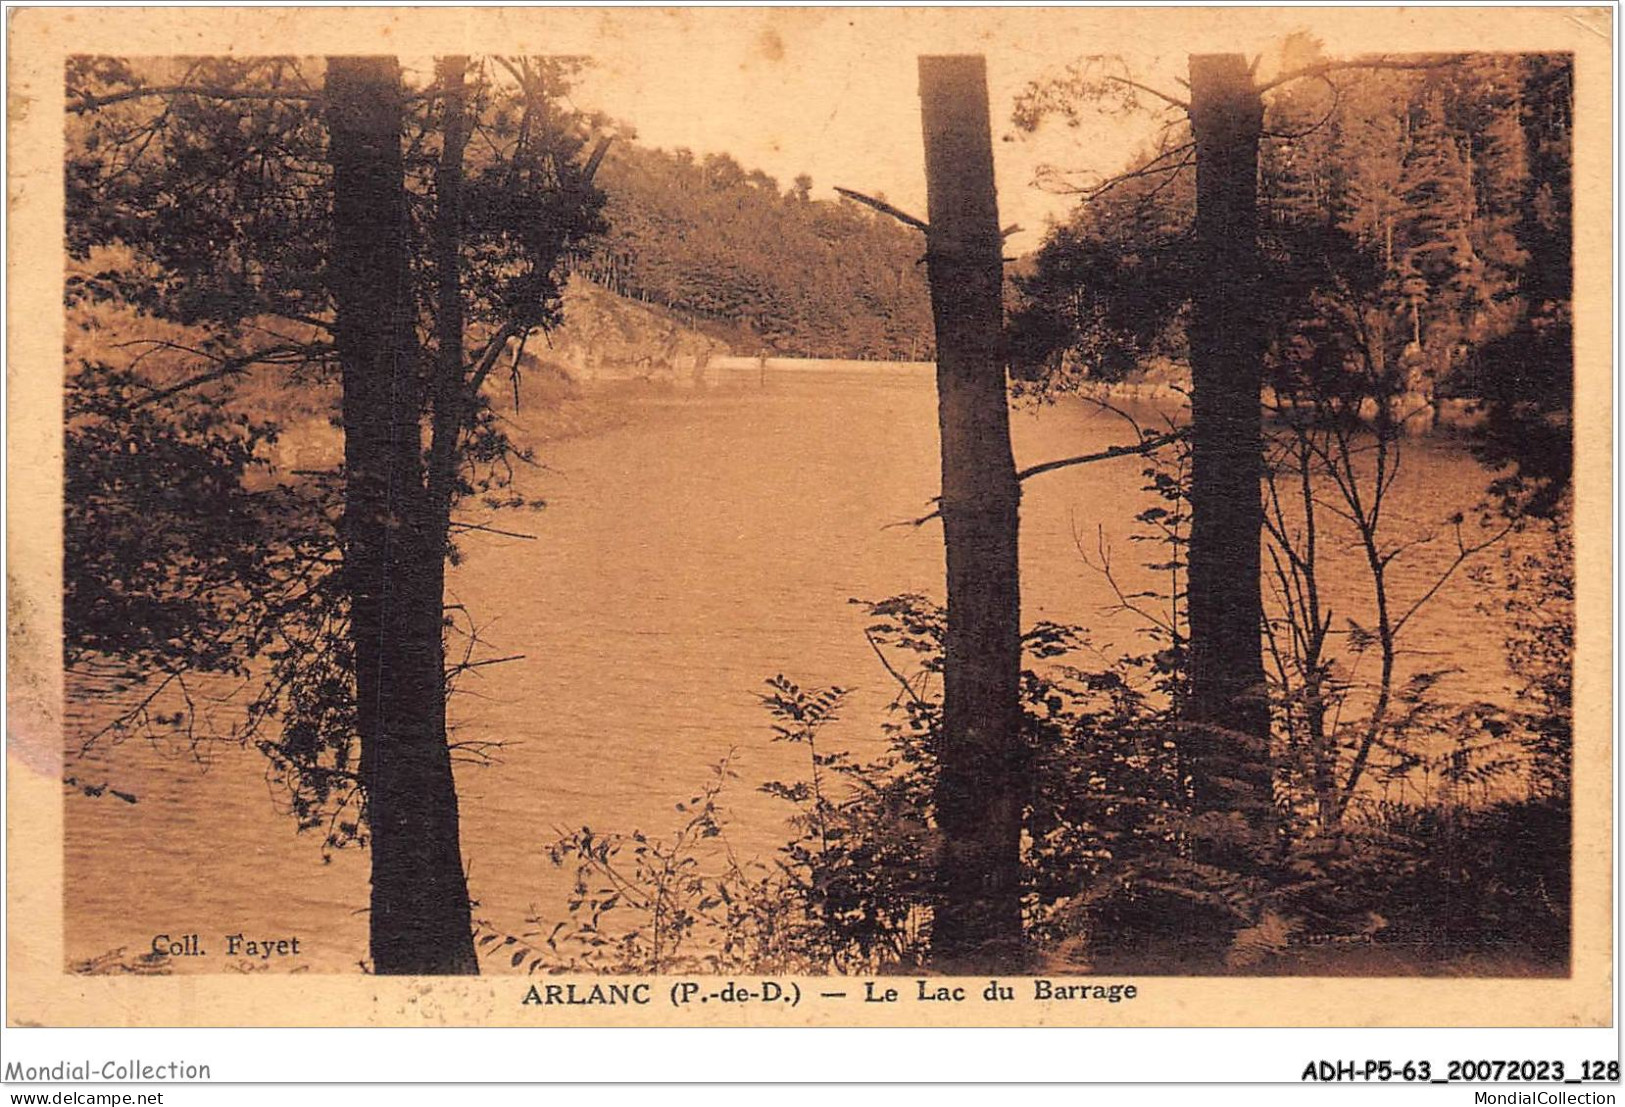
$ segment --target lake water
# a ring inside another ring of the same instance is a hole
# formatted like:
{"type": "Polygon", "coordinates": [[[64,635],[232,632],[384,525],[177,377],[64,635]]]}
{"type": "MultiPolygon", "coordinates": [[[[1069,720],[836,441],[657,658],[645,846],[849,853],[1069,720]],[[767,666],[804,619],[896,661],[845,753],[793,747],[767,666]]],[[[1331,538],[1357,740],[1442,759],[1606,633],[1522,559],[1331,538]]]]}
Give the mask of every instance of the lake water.
{"type": "MultiPolygon", "coordinates": [[[[731,749],[740,778],[726,795],[736,850],[768,854],[784,837],[785,805],[756,791],[761,780],[795,777],[802,763],[793,750],[773,743],[757,694],[775,672],[807,685],[840,684],[855,690],[830,739],[856,748],[872,741],[895,686],[864,641],[864,613],[847,601],[911,591],[942,595],[941,527],[893,525],[926,514],[938,485],[935,396],[929,371],[914,369],[781,370],[771,366],[720,388],[624,391],[614,399],[626,417],[612,429],[540,446],[546,469],[525,474],[524,490],[550,502],[537,516],[504,516],[494,525],[535,533],[536,541],[472,535],[448,585],[499,653],[525,656],[464,679],[450,709],[458,739],[503,742],[496,764],[458,766],[465,854],[478,915],[517,932],[532,913],[561,919],[570,875],[550,865],[545,850],[561,828],[667,832],[683,817],[672,811],[731,749]]],[[[159,934],[199,934],[211,957],[176,961],[180,971],[221,971],[225,935],[301,936],[302,964],[317,971],[355,971],[366,950],[367,858],[353,849],[323,860],[318,835],[301,836],[277,805],[257,752],[219,745],[201,757],[132,740],[93,751],[81,775],[138,794],[138,804],[71,794],[66,800],[66,951],[73,962],[122,948],[135,957],[159,934]]],[[[1023,617],[1085,624],[1103,654],[1135,643],[1134,620],[1103,613],[1113,598],[1078,550],[1094,551],[1099,527],[1129,590],[1158,583],[1134,565],[1159,551],[1129,542],[1135,513],[1152,502],[1140,489],[1143,460],[1129,458],[1053,472],[1030,481],[1023,492],[1023,617]]],[[[1407,667],[1461,667],[1445,686],[1452,696],[1505,698],[1504,628],[1475,607],[1484,596],[1464,579],[1444,590],[1409,629],[1407,667]]],[[[1475,500],[1487,477],[1464,453],[1446,444],[1412,443],[1394,496],[1395,533],[1418,534],[1475,500]]],[[[1018,466],[1128,441],[1122,421],[1075,401],[1013,415],[1018,466]]],[[[1368,624],[1369,598],[1358,555],[1339,545],[1333,607],[1368,624]]],[[[1403,603],[1454,549],[1445,527],[1438,542],[1401,561],[1395,587],[1403,603]]],[[[88,701],[73,713],[83,722],[99,710],[88,701]]]]}

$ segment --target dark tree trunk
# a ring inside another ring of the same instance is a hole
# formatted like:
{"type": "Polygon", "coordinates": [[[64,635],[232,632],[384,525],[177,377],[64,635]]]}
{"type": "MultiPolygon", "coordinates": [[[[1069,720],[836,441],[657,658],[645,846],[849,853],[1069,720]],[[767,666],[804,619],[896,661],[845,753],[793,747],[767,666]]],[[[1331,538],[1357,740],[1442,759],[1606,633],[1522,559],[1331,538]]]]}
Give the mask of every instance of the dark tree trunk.
{"type": "Polygon", "coordinates": [[[460,857],[458,807],[445,729],[441,587],[445,534],[425,486],[420,423],[423,399],[409,282],[402,140],[402,94],[398,64],[393,58],[329,58],[327,78],[329,153],[333,173],[334,231],[329,277],[335,304],[335,339],[342,371],[346,482],[343,529],[346,583],[350,594],[362,779],[366,796],[372,867],[370,930],[373,969],[380,974],[477,973],[466,882],[460,857]]]}
{"type": "Polygon", "coordinates": [[[1026,774],[1019,703],[1020,658],[1018,548],[1018,486],[1010,441],[1002,336],[1002,241],[998,224],[984,59],[980,56],[921,57],[919,69],[929,205],[928,270],[937,343],[943,522],[948,571],[943,718],[935,804],[943,841],[937,869],[932,949],[936,966],[949,971],[999,971],[1018,966],[1024,957],[1020,905],[1020,846],[1026,774]]]}
{"type": "MultiPolygon", "coordinates": [[[[466,377],[464,338],[465,325],[461,275],[462,221],[462,187],[468,130],[465,78],[467,57],[454,56],[441,59],[437,65],[437,79],[442,91],[443,144],[436,175],[436,216],[433,247],[437,297],[435,325],[436,339],[432,434],[428,468],[429,501],[442,534],[448,534],[461,437],[473,407],[466,377]]],[[[444,558],[440,563],[443,579],[444,558]]]]}
{"type": "Polygon", "coordinates": [[[1258,310],[1257,163],[1263,104],[1241,55],[1204,55],[1190,57],[1191,120],[1196,146],[1196,258],[1201,276],[1196,285],[1189,333],[1192,371],[1191,506],[1188,582],[1190,685],[1187,707],[1189,769],[1199,812],[1239,812],[1256,833],[1251,849],[1206,844],[1203,860],[1243,872],[1253,869],[1273,823],[1269,742],[1270,717],[1263,663],[1260,540],[1263,526],[1261,412],[1263,336],[1258,310]]]}

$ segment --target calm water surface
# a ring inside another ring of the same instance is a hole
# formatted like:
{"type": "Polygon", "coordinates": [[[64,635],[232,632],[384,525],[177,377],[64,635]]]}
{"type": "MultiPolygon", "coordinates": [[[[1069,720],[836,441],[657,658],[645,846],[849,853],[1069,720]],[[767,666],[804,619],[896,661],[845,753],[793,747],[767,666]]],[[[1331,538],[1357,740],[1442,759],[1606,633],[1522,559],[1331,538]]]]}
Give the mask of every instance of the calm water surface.
{"type": "MultiPolygon", "coordinates": [[[[545,848],[564,827],[667,833],[683,818],[673,811],[730,751],[740,778],[727,793],[736,850],[767,854],[784,838],[784,805],[755,791],[761,780],[796,777],[803,761],[773,742],[756,695],[776,672],[806,685],[839,684],[855,689],[831,740],[865,748],[895,688],[861,635],[865,617],[847,601],[913,591],[942,594],[941,527],[892,526],[925,513],[938,486],[935,398],[929,374],[908,371],[768,372],[765,382],[701,391],[648,392],[631,400],[629,418],[617,429],[542,447],[546,470],[526,475],[526,493],[548,498],[543,513],[496,524],[537,533],[535,542],[474,535],[449,585],[499,653],[525,656],[464,680],[450,710],[458,739],[502,742],[495,765],[459,765],[465,856],[478,914],[516,932],[531,913],[562,919],[569,874],[550,865],[545,848]]],[[[354,971],[366,948],[366,856],[352,849],[323,860],[317,835],[298,836],[267,781],[257,752],[217,745],[202,758],[133,740],[93,752],[83,774],[139,795],[137,805],[76,795],[66,798],[66,952],[74,962],[118,949],[142,954],[156,933],[199,934],[211,957],[178,964],[184,972],[228,968],[224,935],[302,936],[303,964],[319,971],[354,971]]],[[[1115,551],[1114,568],[1129,589],[1160,583],[1134,565],[1158,551],[1129,542],[1135,513],[1152,502],[1140,489],[1142,460],[1127,458],[1036,477],[1024,491],[1022,549],[1024,617],[1085,624],[1103,654],[1136,643],[1134,620],[1104,613],[1112,597],[1078,550],[1095,551],[1097,526],[1115,551]]],[[[1446,687],[1459,698],[1505,697],[1502,629],[1474,606],[1484,597],[1466,583],[1444,590],[1410,630],[1408,666],[1464,668],[1446,687]]],[[[1394,507],[1404,534],[1429,530],[1483,488],[1485,474],[1459,450],[1410,444],[1394,507]]],[[[1013,427],[1019,466],[1127,441],[1124,424],[1078,403],[1015,413],[1013,427]]],[[[1335,608],[1370,623],[1358,556],[1339,545],[1335,608]]],[[[1403,602],[1453,548],[1444,535],[1396,576],[1403,602]]]]}

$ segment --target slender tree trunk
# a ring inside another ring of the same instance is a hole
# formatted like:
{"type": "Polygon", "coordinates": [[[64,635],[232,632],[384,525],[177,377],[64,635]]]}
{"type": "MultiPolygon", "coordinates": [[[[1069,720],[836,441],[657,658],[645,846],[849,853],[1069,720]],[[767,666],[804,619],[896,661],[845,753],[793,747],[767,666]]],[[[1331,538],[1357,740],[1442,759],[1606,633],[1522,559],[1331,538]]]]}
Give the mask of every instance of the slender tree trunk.
{"type": "Polygon", "coordinates": [[[477,973],[466,884],[460,854],[457,800],[445,730],[441,578],[445,538],[424,483],[420,421],[423,403],[409,284],[404,176],[401,148],[402,92],[396,59],[335,57],[327,63],[329,154],[333,172],[334,232],[330,278],[335,304],[335,338],[342,370],[346,481],[344,528],[345,574],[350,595],[362,780],[365,788],[372,863],[370,933],[373,968],[379,974],[477,973]]]}
{"type": "Polygon", "coordinates": [[[1263,338],[1258,312],[1257,161],[1263,106],[1241,55],[1201,55],[1191,57],[1191,119],[1196,146],[1196,252],[1202,278],[1196,286],[1190,335],[1192,373],[1191,508],[1188,578],[1190,642],[1189,759],[1196,806],[1199,812],[1240,812],[1258,836],[1251,849],[1213,843],[1200,847],[1206,861],[1243,872],[1254,869],[1253,855],[1268,849],[1273,816],[1269,751],[1270,716],[1263,662],[1260,539],[1263,526],[1261,408],[1263,338]]]}
{"type": "Polygon", "coordinates": [[[947,614],[944,707],[935,804],[943,841],[937,867],[932,947],[935,964],[946,971],[1001,971],[1023,960],[1020,896],[1020,846],[1026,775],[1019,704],[1020,659],[1017,483],[1010,440],[1002,334],[1002,244],[997,215],[985,67],[981,56],[920,57],[919,69],[929,205],[928,268],[937,346],[943,518],[947,569],[947,614]]]}

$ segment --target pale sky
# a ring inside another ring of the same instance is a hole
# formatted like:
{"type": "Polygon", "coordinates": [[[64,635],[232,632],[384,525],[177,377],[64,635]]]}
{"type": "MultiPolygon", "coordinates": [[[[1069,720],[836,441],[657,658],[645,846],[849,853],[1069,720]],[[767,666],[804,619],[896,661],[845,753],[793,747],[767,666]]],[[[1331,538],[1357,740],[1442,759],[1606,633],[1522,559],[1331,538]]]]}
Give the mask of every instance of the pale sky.
{"type": "Polygon", "coordinates": [[[574,101],[632,123],[644,145],[729,153],[748,169],[762,168],[786,187],[799,172],[812,175],[815,197],[832,197],[835,184],[879,195],[923,219],[926,209],[915,58],[921,53],[978,53],[987,55],[1002,223],[1020,223],[1026,232],[1010,240],[1015,253],[1036,247],[1047,217],[1062,215],[1074,201],[1033,188],[1034,170],[1042,163],[1111,174],[1154,136],[1164,116],[1091,117],[1077,130],[1052,121],[1037,136],[1011,135],[1010,108],[1025,85],[1087,54],[1121,54],[1138,80],[1180,97],[1190,52],[1222,50],[1264,55],[1260,72],[1272,71],[1281,39],[1294,30],[1314,30],[1333,53],[1404,48],[1403,28],[1390,24],[1386,36],[1336,18],[1325,10],[1081,9],[900,9],[894,8],[714,9],[613,9],[602,12],[591,43],[595,66],[579,83],[574,101]]]}

